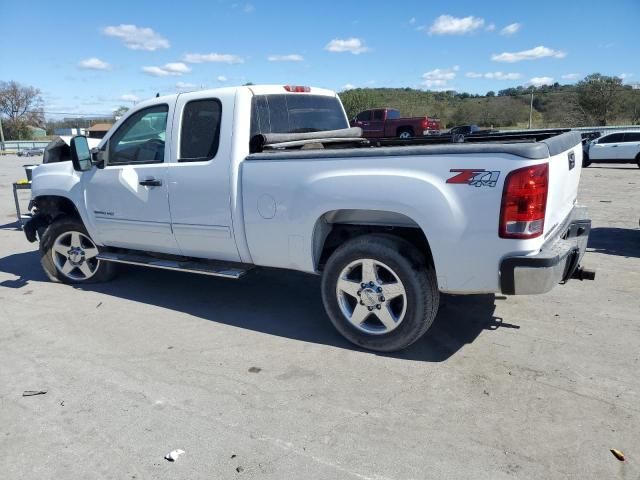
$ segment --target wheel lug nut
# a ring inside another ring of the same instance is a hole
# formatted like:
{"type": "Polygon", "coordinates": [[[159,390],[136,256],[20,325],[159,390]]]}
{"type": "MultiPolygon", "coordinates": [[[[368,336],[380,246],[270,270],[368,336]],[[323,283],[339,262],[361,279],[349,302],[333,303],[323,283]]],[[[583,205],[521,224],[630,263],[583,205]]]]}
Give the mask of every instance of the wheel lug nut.
{"type": "Polygon", "coordinates": [[[378,293],[382,293],[382,288],[380,287],[378,287],[377,290],[378,293]]]}
{"type": "Polygon", "coordinates": [[[381,309],[381,305],[379,304],[377,304],[376,307],[379,311],[381,309]]]}
{"type": "Polygon", "coordinates": [[[372,281],[370,281],[369,284],[370,287],[374,287],[374,282],[372,281]]]}
{"type": "Polygon", "coordinates": [[[364,305],[364,303],[361,299],[359,303],[361,304],[359,305],[364,305]]]}
{"type": "Polygon", "coordinates": [[[363,288],[363,290],[366,286],[366,284],[365,283],[361,283],[361,288],[363,288]]]}
{"type": "Polygon", "coordinates": [[[382,303],[383,302],[385,301],[385,297],[384,296],[380,296],[379,299],[382,303]]]}
{"type": "Polygon", "coordinates": [[[368,310],[371,311],[372,311],[374,307],[370,307],[372,306],[368,307],[368,310]]]}
{"type": "Polygon", "coordinates": [[[361,290],[358,290],[357,293],[358,296],[361,296],[361,290]]]}

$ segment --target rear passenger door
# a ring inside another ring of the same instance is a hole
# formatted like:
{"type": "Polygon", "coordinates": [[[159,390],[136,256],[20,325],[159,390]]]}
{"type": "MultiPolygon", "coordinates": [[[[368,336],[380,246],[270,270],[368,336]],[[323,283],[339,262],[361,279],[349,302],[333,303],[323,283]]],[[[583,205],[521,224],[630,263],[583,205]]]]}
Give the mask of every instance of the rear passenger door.
{"type": "Polygon", "coordinates": [[[636,132],[628,132],[624,134],[623,142],[620,146],[618,151],[620,160],[635,160],[638,155],[640,151],[640,131],[636,132]]]}
{"type": "Polygon", "coordinates": [[[173,126],[174,149],[168,171],[169,187],[169,202],[173,232],[182,254],[186,256],[231,261],[240,261],[233,234],[230,201],[230,169],[234,97],[232,93],[203,98],[201,93],[180,94],[176,104],[173,126]]]}
{"type": "Polygon", "coordinates": [[[381,138],[385,136],[385,109],[377,109],[372,111],[372,119],[370,123],[370,136],[374,138],[381,138]]]}

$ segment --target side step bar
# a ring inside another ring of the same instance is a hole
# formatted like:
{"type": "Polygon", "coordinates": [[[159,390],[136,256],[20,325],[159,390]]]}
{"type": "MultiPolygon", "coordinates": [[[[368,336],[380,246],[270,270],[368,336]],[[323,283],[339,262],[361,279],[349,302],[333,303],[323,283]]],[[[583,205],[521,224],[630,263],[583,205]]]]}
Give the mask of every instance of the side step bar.
{"type": "Polygon", "coordinates": [[[214,261],[210,262],[183,261],[179,260],[157,258],[140,254],[128,253],[103,252],[99,254],[97,258],[102,261],[119,263],[192,273],[235,279],[239,278],[253,268],[253,266],[214,261]]]}

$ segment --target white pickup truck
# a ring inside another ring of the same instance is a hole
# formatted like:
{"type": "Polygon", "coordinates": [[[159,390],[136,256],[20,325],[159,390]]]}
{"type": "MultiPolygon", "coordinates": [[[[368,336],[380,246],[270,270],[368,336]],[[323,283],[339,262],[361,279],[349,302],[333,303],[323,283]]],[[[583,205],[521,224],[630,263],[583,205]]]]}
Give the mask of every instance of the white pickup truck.
{"type": "Polygon", "coordinates": [[[512,294],[541,294],[573,277],[592,278],[595,273],[580,267],[591,224],[576,200],[582,162],[581,138],[577,133],[560,131],[501,133],[371,141],[360,138],[360,130],[351,128],[339,99],[332,91],[298,86],[243,86],[164,96],[140,103],[116,123],[97,148],[90,150],[85,137],[74,137],[71,146],[72,161],[40,165],[32,175],[32,218],[24,228],[30,242],[39,239],[42,266],[53,282],[80,283],[110,280],[118,263],[237,278],[256,266],[289,269],[322,275],[322,295],[327,314],[339,332],[358,346],[380,351],[393,351],[412,344],[428,330],[438,310],[439,292],[462,294],[497,292],[512,294]]]}

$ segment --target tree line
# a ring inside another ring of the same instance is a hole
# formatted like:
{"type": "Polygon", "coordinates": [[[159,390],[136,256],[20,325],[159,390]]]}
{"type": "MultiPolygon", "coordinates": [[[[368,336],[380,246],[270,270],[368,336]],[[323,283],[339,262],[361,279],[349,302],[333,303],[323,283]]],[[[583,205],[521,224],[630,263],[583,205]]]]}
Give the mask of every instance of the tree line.
{"type": "Polygon", "coordinates": [[[591,126],[618,124],[640,124],[640,91],[622,83],[622,79],[594,73],[575,84],[563,85],[556,83],[539,87],[521,86],[496,91],[490,91],[483,95],[452,91],[435,92],[408,88],[360,88],[344,91],[339,94],[349,117],[353,118],[360,111],[372,108],[394,107],[399,109],[404,116],[427,116],[440,118],[443,128],[464,124],[476,124],[487,127],[524,127],[528,124],[531,96],[533,92],[533,126],[539,128],[591,126]]]}

